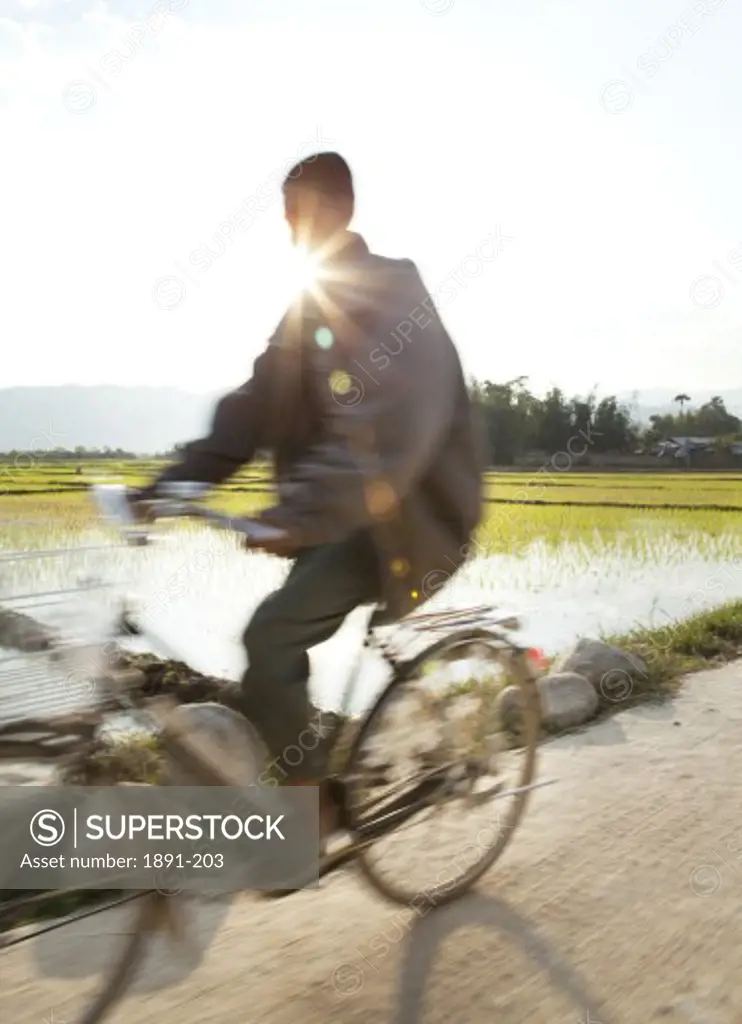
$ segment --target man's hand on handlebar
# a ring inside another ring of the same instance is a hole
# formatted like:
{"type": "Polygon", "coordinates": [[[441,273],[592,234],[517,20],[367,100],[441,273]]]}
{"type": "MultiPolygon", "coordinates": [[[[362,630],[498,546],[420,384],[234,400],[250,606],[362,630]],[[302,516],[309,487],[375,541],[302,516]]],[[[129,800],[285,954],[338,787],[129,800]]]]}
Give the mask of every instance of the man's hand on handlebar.
{"type": "MultiPolygon", "coordinates": [[[[209,515],[202,511],[208,520],[216,521],[223,527],[231,528],[244,535],[243,545],[249,550],[262,550],[279,557],[294,558],[303,545],[294,531],[285,527],[280,521],[275,509],[268,509],[255,519],[233,520],[222,514],[209,515]]],[[[132,490],[127,495],[127,503],[129,514],[137,524],[152,524],[164,510],[151,489],[142,491],[132,490]]],[[[197,514],[199,510],[195,505],[192,514],[197,514]]]]}
{"type": "Polygon", "coordinates": [[[292,559],[296,556],[301,546],[299,539],[291,531],[286,529],[272,519],[272,509],[268,509],[257,517],[260,522],[283,530],[283,536],[273,539],[254,540],[249,537],[245,538],[244,545],[247,550],[263,550],[275,556],[292,559]]]}
{"type": "Polygon", "coordinates": [[[156,518],[153,504],[149,501],[138,498],[138,492],[131,492],[127,497],[128,508],[131,515],[137,524],[149,524],[154,522],[156,518]]]}

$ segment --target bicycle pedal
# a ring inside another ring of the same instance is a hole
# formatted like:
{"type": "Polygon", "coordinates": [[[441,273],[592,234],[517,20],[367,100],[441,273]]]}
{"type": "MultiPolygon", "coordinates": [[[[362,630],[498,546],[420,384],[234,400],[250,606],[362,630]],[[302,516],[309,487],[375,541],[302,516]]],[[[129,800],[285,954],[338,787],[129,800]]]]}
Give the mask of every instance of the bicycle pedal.
{"type": "Polygon", "coordinates": [[[347,836],[344,841],[339,844],[335,844],[330,848],[326,850],[320,861],[319,877],[321,878],[332,873],[345,864],[353,860],[360,851],[372,843],[373,839],[356,839],[351,836],[347,836]]]}

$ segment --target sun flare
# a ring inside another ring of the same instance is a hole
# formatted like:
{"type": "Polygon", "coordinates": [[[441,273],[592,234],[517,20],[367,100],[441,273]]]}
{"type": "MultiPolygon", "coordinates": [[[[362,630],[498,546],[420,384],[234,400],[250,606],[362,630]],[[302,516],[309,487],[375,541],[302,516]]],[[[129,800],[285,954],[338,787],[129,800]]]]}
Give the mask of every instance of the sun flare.
{"type": "Polygon", "coordinates": [[[295,293],[303,291],[308,291],[313,293],[317,290],[321,262],[317,254],[303,247],[297,247],[293,252],[290,264],[288,268],[288,275],[291,291],[295,293]]]}

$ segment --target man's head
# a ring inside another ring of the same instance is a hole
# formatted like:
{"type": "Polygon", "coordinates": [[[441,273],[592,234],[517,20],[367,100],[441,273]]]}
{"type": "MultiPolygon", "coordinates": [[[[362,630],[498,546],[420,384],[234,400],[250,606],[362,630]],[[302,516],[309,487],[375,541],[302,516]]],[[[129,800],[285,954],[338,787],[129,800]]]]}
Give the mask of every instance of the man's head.
{"type": "Polygon", "coordinates": [[[352,177],[348,164],[340,155],[334,152],[322,152],[305,158],[298,163],[288,172],[283,186],[286,218],[291,230],[293,242],[314,249],[332,244],[333,239],[342,237],[354,213],[354,194],[352,177]]]}

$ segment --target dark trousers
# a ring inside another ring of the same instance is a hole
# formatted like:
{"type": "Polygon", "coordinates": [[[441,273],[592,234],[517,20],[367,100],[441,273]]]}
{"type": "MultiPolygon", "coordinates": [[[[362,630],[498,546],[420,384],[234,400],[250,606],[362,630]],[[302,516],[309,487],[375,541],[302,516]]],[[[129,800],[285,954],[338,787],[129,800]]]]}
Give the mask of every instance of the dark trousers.
{"type": "Polygon", "coordinates": [[[327,773],[317,732],[308,728],[313,713],[308,694],[309,649],[329,639],[339,628],[349,613],[358,606],[378,602],[381,590],[379,567],[372,539],[368,531],[361,531],[342,542],[306,549],[298,556],[283,586],[265,599],[255,612],[243,635],[248,658],[248,668],[242,680],[242,701],[244,713],[260,733],[270,753],[274,778],[315,780],[327,773]]]}

